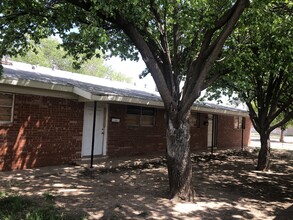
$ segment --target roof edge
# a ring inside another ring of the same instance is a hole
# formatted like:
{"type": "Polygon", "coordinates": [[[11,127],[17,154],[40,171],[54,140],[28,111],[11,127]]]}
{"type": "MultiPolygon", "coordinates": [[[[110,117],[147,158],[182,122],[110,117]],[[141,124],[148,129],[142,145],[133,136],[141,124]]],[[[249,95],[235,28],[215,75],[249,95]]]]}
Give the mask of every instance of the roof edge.
{"type": "Polygon", "coordinates": [[[7,78],[3,77],[5,78],[0,79],[0,83],[3,84],[18,86],[21,86],[31,88],[38,88],[42,89],[59,91],[68,92],[73,92],[73,86],[64,85],[49,83],[51,84],[38,81],[33,80],[21,79],[15,79],[7,78]]]}

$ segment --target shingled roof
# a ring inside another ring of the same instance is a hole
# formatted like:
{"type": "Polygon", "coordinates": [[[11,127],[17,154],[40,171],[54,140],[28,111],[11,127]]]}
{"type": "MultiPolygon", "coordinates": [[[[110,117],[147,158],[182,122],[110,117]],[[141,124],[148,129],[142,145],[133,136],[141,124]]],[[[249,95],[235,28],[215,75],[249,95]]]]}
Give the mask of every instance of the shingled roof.
{"type": "MultiPolygon", "coordinates": [[[[0,90],[4,90],[3,85],[15,86],[19,87],[32,88],[51,91],[56,91],[68,93],[72,93],[80,101],[93,101],[116,102],[120,102],[130,104],[137,104],[161,107],[164,107],[160,96],[158,92],[152,91],[126,83],[114,81],[102,78],[57,70],[53,70],[49,68],[42,67],[32,68],[31,65],[22,63],[14,62],[13,65],[4,66],[4,72],[0,80],[0,90]]],[[[200,102],[202,103],[195,103],[192,109],[196,110],[213,113],[236,115],[247,115],[247,111],[231,107],[223,106],[211,103],[200,102]]]]}

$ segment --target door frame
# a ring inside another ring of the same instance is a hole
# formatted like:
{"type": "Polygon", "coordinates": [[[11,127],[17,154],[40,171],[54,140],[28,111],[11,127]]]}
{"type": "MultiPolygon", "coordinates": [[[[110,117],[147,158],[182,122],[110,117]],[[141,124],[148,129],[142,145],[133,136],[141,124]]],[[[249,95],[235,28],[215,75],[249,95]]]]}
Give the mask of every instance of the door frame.
{"type": "MultiPolygon", "coordinates": [[[[108,104],[97,102],[96,105],[97,109],[96,110],[96,114],[98,109],[99,108],[103,108],[103,114],[102,119],[103,117],[102,128],[103,126],[102,145],[101,154],[94,154],[94,156],[103,156],[107,154],[107,145],[108,127],[108,104]]],[[[85,102],[84,105],[83,127],[82,140],[81,153],[81,157],[88,157],[92,155],[90,154],[85,155],[84,138],[86,136],[88,136],[89,139],[92,140],[93,128],[93,122],[91,119],[91,122],[89,126],[91,127],[89,134],[85,134],[86,130],[85,129],[85,117],[87,116],[85,110],[86,112],[86,104],[89,103],[95,103],[93,102],[85,102]]],[[[98,124],[96,122],[95,126],[97,129],[98,124]]],[[[90,149],[92,146],[92,142],[90,142],[90,149]]]]}
{"type": "Polygon", "coordinates": [[[213,152],[213,149],[217,149],[217,145],[218,127],[218,115],[212,114],[208,114],[208,121],[207,138],[207,147],[212,149],[213,152]],[[211,130],[210,135],[209,133],[209,129],[211,130]],[[210,143],[210,147],[209,145],[210,143]]]}

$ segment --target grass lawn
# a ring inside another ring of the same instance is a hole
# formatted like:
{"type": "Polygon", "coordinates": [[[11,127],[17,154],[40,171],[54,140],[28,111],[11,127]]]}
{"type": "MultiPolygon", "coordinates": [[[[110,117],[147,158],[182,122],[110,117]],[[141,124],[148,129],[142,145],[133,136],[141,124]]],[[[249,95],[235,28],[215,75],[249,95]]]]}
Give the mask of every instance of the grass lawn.
{"type": "Polygon", "coordinates": [[[79,219],[75,216],[64,215],[61,209],[56,207],[54,204],[54,197],[48,193],[43,195],[43,197],[37,201],[33,200],[33,199],[26,196],[22,196],[18,195],[8,194],[4,192],[0,192],[0,219],[3,220],[62,220],[79,219]]]}

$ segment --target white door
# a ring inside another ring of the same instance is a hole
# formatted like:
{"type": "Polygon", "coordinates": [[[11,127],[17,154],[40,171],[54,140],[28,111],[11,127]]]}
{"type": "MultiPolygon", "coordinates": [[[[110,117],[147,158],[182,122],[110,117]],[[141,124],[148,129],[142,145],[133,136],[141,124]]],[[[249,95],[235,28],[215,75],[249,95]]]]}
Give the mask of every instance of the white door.
{"type": "MultiPolygon", "coordinates": [[[[83,129],[82,150],[82,156],[89,156],[91,155],[92,143],[93,125],[94,107],[94,103],[90,102],[92,103],[85,103],[84,110],[84,120],[83,129]]],[[[104,131],[104,107],[102,106],[98,106],[97,104],[96,111],[96,121],[95,125],[94,146],[94,155],[102,155],[103,153],[104,131]]]]}
{"type": "Polygon", "coordinates": [[[207,146],[210,147],[212,146],[213,136],[213,116],[212,114],[208,114],[208,127],[207,142],[207,146]]]}

